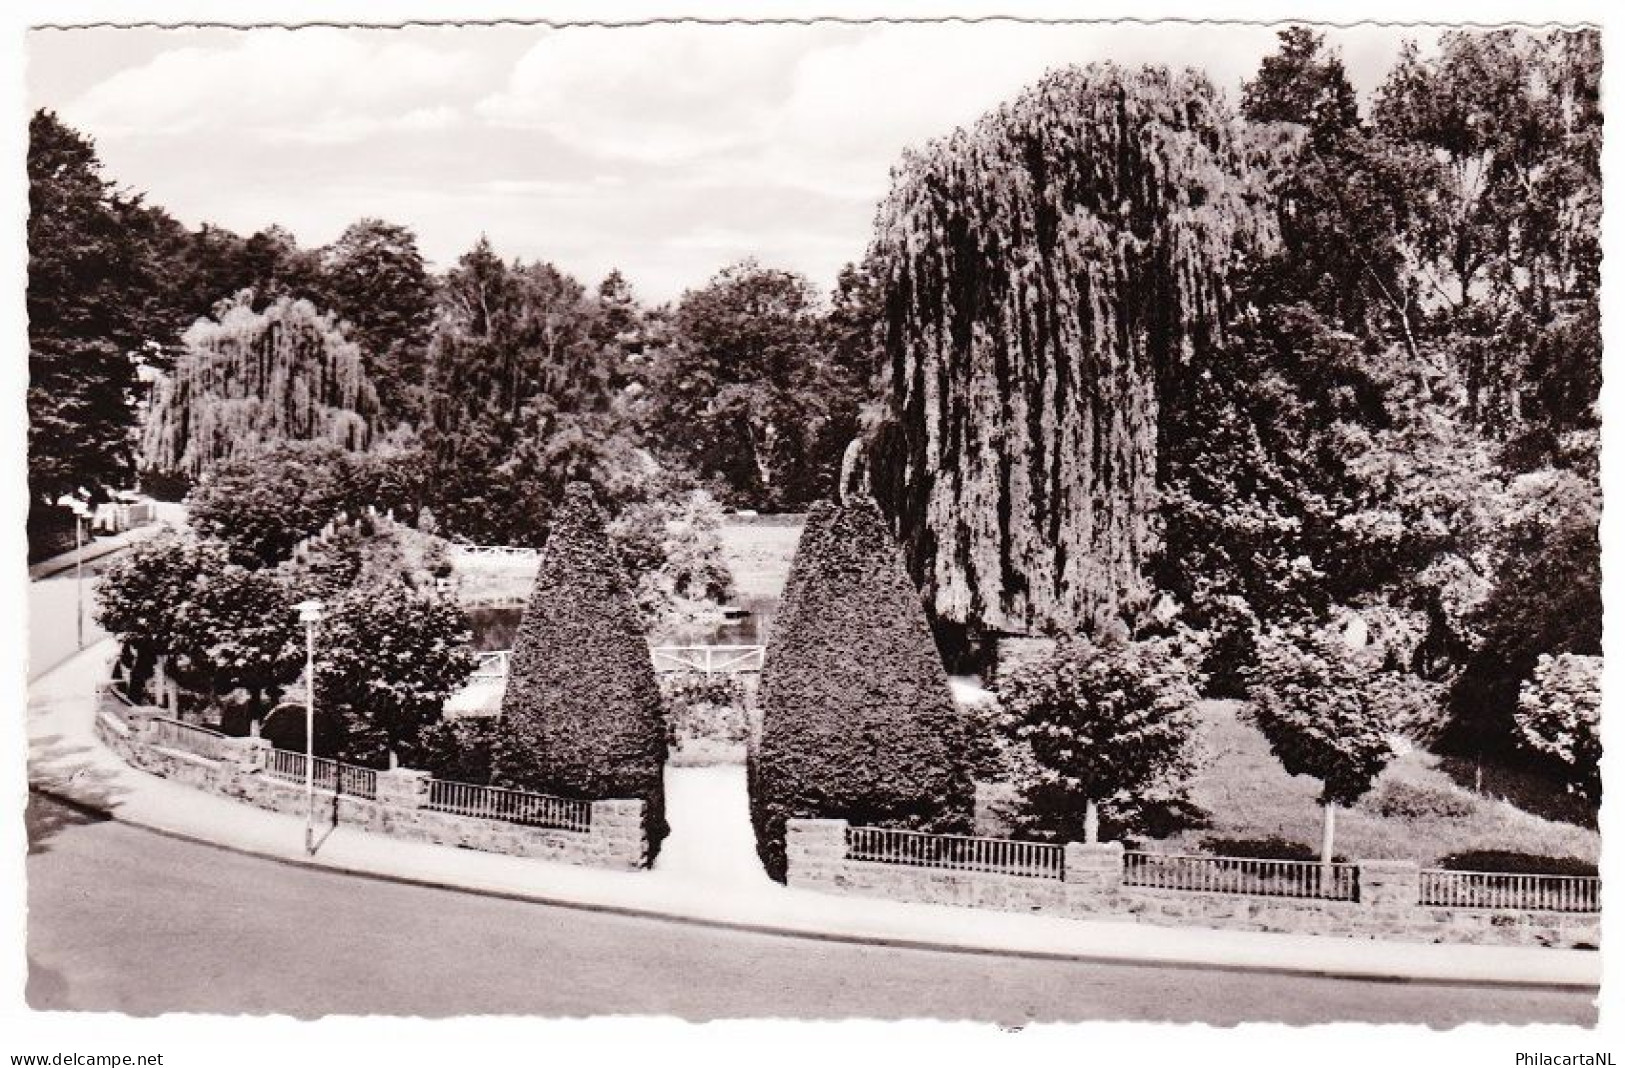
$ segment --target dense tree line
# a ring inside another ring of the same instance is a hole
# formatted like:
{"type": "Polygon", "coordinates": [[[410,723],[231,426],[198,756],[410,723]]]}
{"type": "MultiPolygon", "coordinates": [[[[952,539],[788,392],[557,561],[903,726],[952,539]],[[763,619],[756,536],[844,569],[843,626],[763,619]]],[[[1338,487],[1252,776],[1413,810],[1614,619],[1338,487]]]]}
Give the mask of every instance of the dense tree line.
{"type": "Polygon", "coordinates": [[[629,507],[680,509],[689,491],[702,487],[728,506],[797,510],[830,493],[842,451],[855,432],[869,373],[859,275],[849,272],[828,309],[805,277],[748,262],[736,264],[667,307],[646,307],[617,271],[592,288],[548,263],[504,260],[484,237],[442,274],[429,271],[410,229],[376,218],[359,219],[326,248],[306,249],[279,226],[244,237],[208,223],[193,231],[103,179],[92,143],[44,111],[33,119],[31,147],[31,486],[39,503],[82,485],[98,495],[142,481],[150,490],[176,496],[225,461],[292,441],[324,440],[389,458],[410,500],[397,501],[448,534],[493,543],[540,544],[563,485],[577,478],[591,483],[613,515],[629,507]]]}
{"type": "MultiPolygon", "coordinates": [[[[1541,656],[1600,654],[1598,513],[1599,43],[1595,32],[1449,32],[1429,56],[1408,45],[1363,112],[1338,55],[1313,31],[1292,27],[1244,87],[1236,115],[1201,77],[1103,67],[1056,72],[976,125],[904,158],[870,252],[880,290],[872,335],[883,349],[886,393],[865,466],[945,636],[1098,632],[1115,616],[1137,633],[1152,602],[1170,603],[1204,638],[1210,692],[1273,701],[1290,665],[1323,656],[1328,631],[1361,650],[1362,706],[1466,753],[1531,757],[1530,721],[1552,734],[1550,702],[1581,717],[1590,705],[1558,687],[1530,685],[1541,656]]],[[[1296,747],[1308,719],[1281,735],[1283,751],[1296,747]]]]}
{"type": "MultiPolygon", "coordinates": [[[[137,472],[142,363],[163,375],[143,452],[148,484],[203,475],[233,458],[206,440],[325,440],[367,455],[368,490],[429,530],[479,540],[541,545],[566,483],[587,481],[615,524],[652,531],[689,522],[698,488],[731,507],[797,511],[832,495],[841,479],[873,489],[940,632],[1095,634],[1116,625],[1138,638],[1155,603],[1202,637],[1209,692],[1277,701],[1265,690],[1325,659],[1331,630],[1361,648],[1362,709],[1403,710],[1417,732],[1461,752],[1549,760],[1582,779],[1594,748],[1549,742],[1589,727],[1584,685],[1600,652],[1600,40],[1594,31],[1448,31],[1428,55],[1408,46],[1364,103],[1321,35],[1293,27],[1242,88],[1238,111],[1200,74],[1101,67],[1057,71],[977,124],[903,158],[869,250],[824,299],[805,277],[749,261],[727,268],[667,306],[645,307],[618,272],[591,286],[548,263],[506,260],[483,238],[444,272],[430,272],[406,227],[363,218],[326,248],[304,249],[275,226],[245,238],[208,225],[193,231],[104,178],[91,143],[44,111],[30,125],[30,494],[36,506],[82,486],[94,493],[129,485],[137,472]],[[297,419],[264,421],[209,368],[234,359],[265,365],[257,400],[297,419]]],[[[633,534],[627,552],[674,553],[657,538],[633,534]]],[[[687,550],[694,589],[716,576],[687,550]]]]}

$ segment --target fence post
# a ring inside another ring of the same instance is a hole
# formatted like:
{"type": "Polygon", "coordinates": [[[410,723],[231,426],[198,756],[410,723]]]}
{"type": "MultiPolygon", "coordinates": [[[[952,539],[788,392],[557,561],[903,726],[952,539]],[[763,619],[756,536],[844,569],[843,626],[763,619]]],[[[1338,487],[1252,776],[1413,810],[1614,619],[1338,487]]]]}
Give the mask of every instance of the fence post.
{"type": "Polygon", "coordinates": [[[816,886],[830,883],[847,857],[847,841],[848,821],[840,819],[803,819],[791,818],[785,824],[786,882],[792,886],[816,886]]]}
{"type": "Polygon", "coordinates": [[[589,833],[609,866],[633,868],[643,867],[648,861],[648,846],[644,825],[644,803],[639,800],[596,800],[591,802],[589,833]]]}
{"type": "Polygon", "coordinates": [[[405,768],[378,771],[376,778],[376,799],[378,803],[391,807],[414,810],[423,808],[429,800],[431,772],[405,768]]]}
{"type": "Polygon", "coordinates": [[[155,744],[153,721],[160,717],[160,710],[151,706],[135,705],[125,710],[124,718],[132,739],[143,744],[155,744]]]}
{"type": "Polygon", "coordinates": [[[1420,905],[1420,867],[1415,861],[1401,860],[1363,860],[1357,862],[1358,878],[1358,899],[1361,907],[1383,909],[1414,908],[1420,905]]]}
{"type": "Polygon", "coordinates": [[[1063,880],[1066,909],[1069,913],[1096,913],[1114,910],[1114,901],[1123,884],[1124,848],[1120,841],[1091,843],[1067,842],[1064,848],[1063,880]]]}

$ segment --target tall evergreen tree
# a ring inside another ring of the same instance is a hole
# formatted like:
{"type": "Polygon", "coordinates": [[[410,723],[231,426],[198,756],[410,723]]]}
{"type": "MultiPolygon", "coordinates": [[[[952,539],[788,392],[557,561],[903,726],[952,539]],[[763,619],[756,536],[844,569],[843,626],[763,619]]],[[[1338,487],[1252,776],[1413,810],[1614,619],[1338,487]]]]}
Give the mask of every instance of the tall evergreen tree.
{"type": "Polygon", "coordinates": [[[512,739],[493,770],[499,783],[582,800],[642,799],[651,859],[667,832],[664,814],[663,773],[666,749],[662,701],[628,579],[614,554],[590,486],[575,482],[568,487],[539,562],[535,585],[516,637],[502,713],[512,739]]]}
{"type": "Polygon", "coordinates": [[[917,592],[909,578],[896,545],[872,503],[839,506],[822,501],[810,512],[767,652],[761,688],[762,726],[749,761],[750,802],[759,855],[772,878],[785,879],[784,824],[788,818],[843,818],[860,825],[965,833],[970,829],[973,789],[967,763],[968,724],[956,706],[917,592]]]}
{"type": "Polygon", "coordinates": [[[349,323],[367,369],[378,388],[381,412],[387,425],[412,415],[411,395],[421,385],[423,357],[434,313],[434,291],[414,234],[409,228],[374,218],[366,218],[350,225],[323,253],[322,284],[327,306],[338,318],[349,323]]]}

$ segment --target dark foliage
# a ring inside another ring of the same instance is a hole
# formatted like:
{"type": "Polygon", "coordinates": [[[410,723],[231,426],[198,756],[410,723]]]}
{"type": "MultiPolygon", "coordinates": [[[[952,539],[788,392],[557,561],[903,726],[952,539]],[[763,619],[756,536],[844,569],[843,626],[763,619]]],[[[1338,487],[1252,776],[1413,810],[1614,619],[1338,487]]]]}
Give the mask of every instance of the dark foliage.
{"type": "Polygon", "coordinates": [[[576,482],[567,488],[539,563],[535,585],[516,638],[503,710],[513,740],[495,767],[495,777],[503,784],[584,800],[643,799],[651,852],[666,835],[662,779],[666,750],[662,701],[627,577],[616,560],[590,487],[576,482]]]}
{"type": "Polygon", "coordinates": [[[440,721],[419,731],[411,763],[414,768],[430,772],[435,778],[487,786],[492,782],[494,764],[506,737],[505,723],[501,719],[481,717],[440,721]]]}
{"type": "Polygon", "coordinates": [[[27,400],[29,439],[28,481],[31,501],[36,507],[82,487],[94,496],[128,484],[131,471],[130,429],[134,424],[135,365],[130,356],[143,339],[142,297],[153,285],[154,268],[149,250],[132,233],[127,221],[140,203],[118,195],[103,175],[93,144],[44,110],[30,121],[27,165],[30,207],[27,230],[29,377],[27,400]]]}
{"type": "Polygon", "coordinates": [[[317,693],[323,705],[343,710],[348,732],[346,747],[353,755],[368,756],[379,753],[411,763],[416,759],[418,733],[438,721],[446,701],[464,684],[476,665],[467,618],[455,605],[419,594],[400,581],[384,578],[358,584],[338,598],[321,626],[321,652],[317,665],[317,693]]]}
{"type": "MultiPolygon", "coordinates": [[[[725,502],[753,508],[792,510],[830,494],[842,451],[855,433],[859,392],[864,384],[845,363],[831,359],[823,317],[809,282],[803,276],[746,261],[722,271],[707,286],[685,293],[672,319],[673,345],[656,355],[651,375],[649,431],[668,453],[681,457],[702,479],[712,479],[725,502]]],[[[850,280],[841,304],[845,331],[861,335],[865,319],[850,280]]]]}
{"type": "Polygon", "coordinates": [[[406,405],[412,389],[421,384],[423,357],[433,316],[433,288],[412,230],[374,217],[353,222],[326,252],[322,280],[328,307],[348,324],[353,337],[359,342],[369,376],[377,386],[384,426],[410,414],[406,405]]]}
{"type": "Polygon", "coordinates": [[[788,818],[844,818],[855,824],[963,834],[971,828],[973,789],[966,762],[968,724],[955,705],[918,596],[903,567],[900,553],[872,505],[838,506],[824,502],[811,511],[772,635],[761,687],[762,729],[749,761],[751,808],[759,852],[771,877],[785,879],[784,830],[788,818]]]}
{"type": "Polygon", "coordinates": [[[271,566],[286,558],[298,542],[313,535],[343,510],[356,515],[373,496],[366,487],[363,468],[338,446],[315,442],[288,443],[269,451],[221,464],[197,486],[190,499],[190,522],[202,535],[221,538],[230,546],[234,560],[252,566],[271,566]]]}
{"type": "Polygon", "coordinates": [[[1520,733],[1514,721],[1521,681],[1531,677],[1541,654],[1573,653],[1600,657],[1602,633],[1601,563],[1597,499],[1576,479],[1560,479],[1536,509],[1510,525],[1504,539],[1505,560],[1495,588],[1474,616],[1483,636],[1450,695],[1451,720],[1440,743],[1448,750],[1463,755],[1490,753],[1504,758],[1518,755],[1520,733]]]}
{"type": "MultiPolygon", "coordinates": [[[[1317,850],[1303,843],[1286,839],[1277,834],[1260,838],[1232,838],[1217,836],[1206,836],[1201,843],[1201,850],[1209,855],[1249,859],[1304,861],[1318,861],[1320,856],[1317,850]]],[[[1333,861],[1341,863],[1347,859],[1342,856],[1334,856],[1333,861]]]]}
{"type": "Polygon", "coordinates": [[[1567,876],[1596,876],[1600,873],[1595,863],[1572,857],[1552,857],[1505,850],[1474,850],[1451,854],[1437,860],[1437,867],[1454,871],[1475,871],[1514,874],[1543,874],[1567,876]]]}

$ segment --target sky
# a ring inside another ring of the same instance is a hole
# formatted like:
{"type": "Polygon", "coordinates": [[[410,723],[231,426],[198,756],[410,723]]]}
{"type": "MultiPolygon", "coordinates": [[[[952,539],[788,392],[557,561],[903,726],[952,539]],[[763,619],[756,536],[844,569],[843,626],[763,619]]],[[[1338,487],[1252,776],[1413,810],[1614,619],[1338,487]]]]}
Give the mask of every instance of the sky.
{"type": "MultiPolygon", "coordinates": [[[[1277,44],[1274,27],[1242,24],[1003,24],[660,25],[625,27],[440,26],[400,28],[118,29],[33,30],[28,39],[28,97],[94,139],[109,177],[192,226],[208,221],[245,234],[279,223],[308,247],[327,244],[355,219],[374,216],[409,225],[432,266],[448,267],[484,233],[503,256],[549,260],[590,285],[618,267],[645,301],[669,301],[742,257],[801,272],[827,292],[841,265],[861,257],[892,166],[904,151],[968,125],[1055,66],[1096,61],[1200,68],[1235,102],[1241,82],[1277,44]]],[[[1379,84],[1407,37],[1429,47],[1437,32],[1412,26],[1326,29],[1363,98],[1379,84]]]]}

